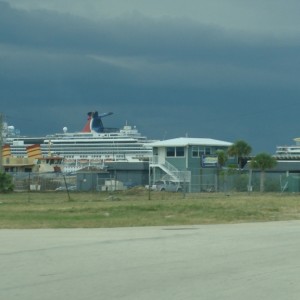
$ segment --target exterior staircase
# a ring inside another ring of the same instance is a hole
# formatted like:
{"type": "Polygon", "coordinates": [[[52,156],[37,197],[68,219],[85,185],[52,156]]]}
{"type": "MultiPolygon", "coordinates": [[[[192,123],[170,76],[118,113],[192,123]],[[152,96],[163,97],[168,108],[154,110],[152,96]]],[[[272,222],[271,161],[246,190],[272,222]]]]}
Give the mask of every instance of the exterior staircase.
{"type": "Polygon", "coordinates": [[[166,161],[164,161],[164,163],[159,162],[158,156],[153,156],[150,160],[150,168],[160,168],[165,174],[162,179],[165,180],[176,181],[174,182],[189,183],[191,180],[191,172],[189,171],[180,171],[174,166],[170,163],[166,161]]]}

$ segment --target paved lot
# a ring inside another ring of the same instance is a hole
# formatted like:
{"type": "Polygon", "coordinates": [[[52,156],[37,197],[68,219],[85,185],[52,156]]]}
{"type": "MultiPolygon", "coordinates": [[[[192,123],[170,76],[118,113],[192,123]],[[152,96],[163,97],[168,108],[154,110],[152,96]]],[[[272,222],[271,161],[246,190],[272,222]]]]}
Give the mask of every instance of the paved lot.
{"type": "Polygon", "coordinates": [[[113,300],[118,299],[138,300],[215,299],[221,300],[273,299],[300,299],[300,221],[284,222],[226,225],[191,226],[131,228],[103,229],[13,230],[0,230],[0,299],[11,300],[20,299],[24,300],[97,299],[113,300]]]}

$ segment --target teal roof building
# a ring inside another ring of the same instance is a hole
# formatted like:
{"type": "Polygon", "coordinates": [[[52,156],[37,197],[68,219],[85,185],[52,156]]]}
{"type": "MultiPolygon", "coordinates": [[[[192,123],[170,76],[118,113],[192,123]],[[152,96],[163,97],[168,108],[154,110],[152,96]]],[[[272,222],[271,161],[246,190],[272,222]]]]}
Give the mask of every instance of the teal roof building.
{"type": "Polygon", "coordinates": [[[149,164],[149,174],[150,182],[153,183],[160,180],[166,180],[178,182],[183,186],[186,192],[197,192],[217,190],[217,176],[219,168],[217,152],[219,150],[227,151],[227,149],[233,144],[230,142],[208,138],[197,138],[182,137],[162,141],[158,141],[151,144],[154,152],[149,164]]]}

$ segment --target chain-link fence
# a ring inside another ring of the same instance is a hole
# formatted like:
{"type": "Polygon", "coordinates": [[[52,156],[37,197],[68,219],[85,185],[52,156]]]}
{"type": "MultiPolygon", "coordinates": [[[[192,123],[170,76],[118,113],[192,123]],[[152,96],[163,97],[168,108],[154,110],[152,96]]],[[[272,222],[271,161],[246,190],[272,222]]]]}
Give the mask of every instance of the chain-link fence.
{"type": "Polygon", "coordinates": [[[123,181],[118,178],[118,174],[100,173],[81,172],[73,175],[68,175],[61,173],[49,173],[45,174],[37,173],[28,173],[30,172],[23,173],[17,172],[19,173],[10,173],[13,179],[14,191],[20,192],[25,191],[38,191],[42,192],[53,191],[66,191],[64,190],[84,192],[95,191],[104,191],[125,190],[135,185],[134,176],[132,179],[127,177],[123,181]]]}
{"type": "MultiPolygon", "coordinates": [[[[46,174],[34,173],[9,173],[13,177],[14,191],[52,191],[69,190],[86,192],[89,191],[101,191],[122,190],[135,186],[136,177],[127,176],[125,180],[117,176],[110,174],[80,173],[73,175],[65,175],[61,173],[50,173],[46,174]]],[[[181,184],[185,192],[256,192],[260,191],[261,185],[261,172],[246,172],[224,173],[219,174],[201,175],[192,175],[190,182],[182,182],[181,184]]],[[[265,192],[291,192],[296,193],[300,192],[300,173],[265,173],[263,181],[265,192]]],[[[137,184],[140,186],[144,186],[144,184],[137,184]]]]}
{"type": "Polygon", "coordinates": [[[280,173],[267,173],[261,174],[261,172],[232,172],[230,173],[225,173],[210,175],[202,175],[192,176],[190,187],[190,191],[195,192],[258,192],[261,190],[261,184],[263,184],[263,190],[266,192],[300,192],[300,174],[296,173],[288,173],[284,172],[280,173]],[[262,175],[264,179],[260,179],[262,175]]]}
{"type": "Polygon", "coordinates": [[[28,172],[22,173],[10,173],[13,179],[14,189],[16,191],[53,191],[57,190],[57,191],[69,188],[70,190],[76,188],[76,176],[66,176],[61,173],[44,174],[36,173],[30,173],[28,172]]]}

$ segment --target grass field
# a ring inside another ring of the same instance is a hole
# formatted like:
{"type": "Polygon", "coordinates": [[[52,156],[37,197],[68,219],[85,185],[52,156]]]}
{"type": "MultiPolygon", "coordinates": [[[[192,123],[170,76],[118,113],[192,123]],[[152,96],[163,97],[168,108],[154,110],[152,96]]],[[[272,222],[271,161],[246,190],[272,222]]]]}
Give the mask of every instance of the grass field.
{"type": "Polygon", "coordinates": [[[112,193],[70,193],[70,199],[66,193],[22,193],[0,194],[0,228],[90,228],[136,226],[180,225],[252,222],[258,222],[300,219],[300,194],[261,194],[235,193],[228,195],[221,193],[211,193],[189,194],[152,192],[150,199],[147,191],[138,189],[112,193]]]}

